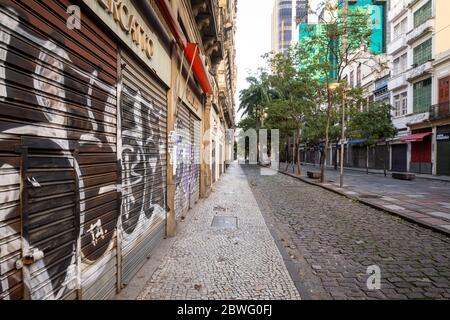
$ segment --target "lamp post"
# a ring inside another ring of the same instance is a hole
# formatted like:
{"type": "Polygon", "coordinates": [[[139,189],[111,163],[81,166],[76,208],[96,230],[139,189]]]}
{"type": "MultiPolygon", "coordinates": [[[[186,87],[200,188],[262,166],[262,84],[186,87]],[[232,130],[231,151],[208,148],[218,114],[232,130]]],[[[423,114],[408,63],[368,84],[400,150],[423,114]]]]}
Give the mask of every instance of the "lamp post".
{"type": "Polygon", "coordinates": [[[334,82],[336,83],[333,83],[329,84],[328,88],[330,91],[334,91],[341,86],[342,90],[342,104],[341,117],[342,115],[341,124],[341,136],[340,157],[340,188],[342,188],[344,183],[344,151],[345,129],[345,119],[346,97],[346,88],[344,83],[334,82]]]}
{"type": "MultiPolygon", "coordinates": [[[[344,163],[343,165],[344,157],[344,150],[345,128],[345,119],[346,97],[346,88],[344,84],[342,96],[343,97],[342,102],[342,119],[341,142],[340,166],[340,188],[343,188],[344,182],[344,163]]],[[[349,5],[348,0],[344,0],[343,17],[343,24],[342,47],[342,56],[343,64],[344,66],[347,62],[346,56],[348,47],[348,7],[349,5]]]]}
{"type": "Polygon", "coordinates": [[[340,188],[343,188],[344,182],[344,150],[345,130],[345,118],[346,98],[346,91],[344,87],[343,89],[342,98],[342,121],[341,126],[342,124],[341,133],[341,141],[340,162],[340,188]]]}

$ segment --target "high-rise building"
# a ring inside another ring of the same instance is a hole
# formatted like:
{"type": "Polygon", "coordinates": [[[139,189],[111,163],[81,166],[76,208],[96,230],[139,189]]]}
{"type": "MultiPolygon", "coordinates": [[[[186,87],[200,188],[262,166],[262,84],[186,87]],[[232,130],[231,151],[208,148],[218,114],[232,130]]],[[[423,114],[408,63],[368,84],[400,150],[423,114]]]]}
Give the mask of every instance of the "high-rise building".
{"type": "Polygon", "coordinates": [[[279,53],[285,53],[290,46],[292,41],[298,39],[294,35],[297,24],[302,23],[308,23],[308,16],[309,0],[273,0],[272,19],[272,52],[279,53]]]}

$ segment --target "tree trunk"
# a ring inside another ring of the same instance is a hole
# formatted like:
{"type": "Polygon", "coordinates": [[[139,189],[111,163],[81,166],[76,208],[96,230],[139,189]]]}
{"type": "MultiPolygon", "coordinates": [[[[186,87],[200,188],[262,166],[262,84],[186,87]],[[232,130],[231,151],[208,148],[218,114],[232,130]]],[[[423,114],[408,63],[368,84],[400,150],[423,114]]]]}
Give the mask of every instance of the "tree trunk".
{"type": "Polygon", "coordinates": [[[384,175],[386,178],[387,176],[387,169],[386,160],[389,159],[389,143],[390,142],[386,141],[386,152],[384,154],[383,159],[384,175]]]}
{"type": "MultiPolygon", "coordinates": [[[[328,93],[328,100],[327,119],[325,131],[325,143],[323,152],[320,161],[320,171],[321,175],[320,177],[320,181],[322,184],[325,180],[325,160],[326,160],[329,141],[329,129],[331,114],[331,107],[332,109],[330,91],[331,90],[327,89],[328,93]]],[[[328,84],[327,87],[328,89],[328,84]]]]}
{"type": "Polygon", "coordinates": [[[299,152],[300,136],[300,128],[297,128],[296,140],[295,147],[296,160],[297,166],[297,173],[296,173],[299,177],[301,174],[301,168],[299,152]]]}
{"type": "Polygon", "coordinates": [[[366,174],[369,174],[369,146],[366,146],[366,174]]]}
{"type": "Polygon", "coordinates": [[[338,144],[339,140],[336,140],[336,146],[334,152],[334,168],[337,172],[338,168],[338,144]]]}

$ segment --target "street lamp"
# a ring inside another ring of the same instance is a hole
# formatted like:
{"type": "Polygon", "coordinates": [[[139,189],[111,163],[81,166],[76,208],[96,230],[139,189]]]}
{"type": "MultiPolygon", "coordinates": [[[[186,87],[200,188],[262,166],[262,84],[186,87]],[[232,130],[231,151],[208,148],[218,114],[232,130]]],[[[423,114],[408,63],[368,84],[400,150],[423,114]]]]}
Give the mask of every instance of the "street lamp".
{"type": "Polygon", "coordinates": [[[341,83],[337,82],[330,83],[328,87],[330,91],[334,91],[338,88],[342,86],[343,91],[342,96],[342,105],[341,136],[340,158],[340,188],[343,188],[344,182],[344,163],[343,165],[344,159],[344,151],[345,129],[345,118],[346,96],[346,90],[345,86],[341,83]]]}

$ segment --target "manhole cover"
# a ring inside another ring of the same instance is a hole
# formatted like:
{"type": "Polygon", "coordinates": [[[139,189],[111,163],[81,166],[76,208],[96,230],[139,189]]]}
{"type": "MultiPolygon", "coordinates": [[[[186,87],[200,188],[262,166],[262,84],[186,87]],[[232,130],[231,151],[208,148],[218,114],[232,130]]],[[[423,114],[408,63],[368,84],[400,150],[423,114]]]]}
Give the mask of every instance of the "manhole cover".
{"type": "Polygon", "coordinates": [[[212,227],[226,229],[237,229],[238,225],[238,221],[237,217],[225,216],[215,216],[213,219],[212,223],[212,227]]]}
{"type": "Polygon", "coordinates": [[[382,198],[382,196],[376,195],[366,194],[361,195],[359,196],[360,198],[369,199],[378,199],[382,198]]]}

